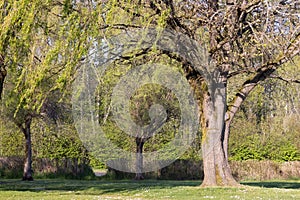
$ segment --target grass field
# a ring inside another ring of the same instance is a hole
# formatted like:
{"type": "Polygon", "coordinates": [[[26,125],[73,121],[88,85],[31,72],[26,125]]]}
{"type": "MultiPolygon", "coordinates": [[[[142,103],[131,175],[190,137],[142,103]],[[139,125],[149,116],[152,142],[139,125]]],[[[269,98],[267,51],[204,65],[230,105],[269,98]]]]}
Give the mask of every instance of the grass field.
{"type": "Polygon", "coordinates": [[[129,180],[124,181],[84,180],[59,180],[61,179],[45,180],[41,179],[30,182],[25,182],[18,180],[0,180],[0,199],[44,199],[65,200],[76,199],[80,200],[87,199],[98,199],[105,200],[118,199],[125,200],[162,199],[166,200],[171,199],[180,200],[185,199],[189,200],[200,199],[267,199],[273,200],[276,199],[280,200],[291,199],[300,199],[300,180],[257,182],[243,182],[243,187],[239,188],[199,188],[200,181],[173,181],[149,180],[138,182],[129,180]]]}

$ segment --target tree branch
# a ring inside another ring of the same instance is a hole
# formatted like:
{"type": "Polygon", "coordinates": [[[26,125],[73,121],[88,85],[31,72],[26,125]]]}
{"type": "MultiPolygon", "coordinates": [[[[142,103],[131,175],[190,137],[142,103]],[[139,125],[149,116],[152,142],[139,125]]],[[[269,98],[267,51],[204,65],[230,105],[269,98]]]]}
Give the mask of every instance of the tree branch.
{"type": "Polygon", "coordinates": [[[2,94],[4,85],[4,81],[7,74],[7,70],[5,69],[4,58],[1,54],[0,57],[0,100],[2,100],[2,94]]]}
{"type": "Polygon", "coordinates": [[[99,29],[103,29],[112,28],[125,30],[129,28],[142,28],[141,26],[129,24],[113,24],[111,25],[108,24],[104,25],[100,27],[99,28],[99,29]]]}
{"type": "Polygon", "coordinates": [[[248,13],[249,13],[256,8],[262,3],[262,0],[256,0],[252,1],[253,2],[247,4],[244,0],[242,7],[241,5],[241,10],[246,11],[248,13]]]}
{"type": "Polygon", "coordinates": [[[283,81],[287,83],[295,83],[300,84],[300,80],[294,79],[287,79],[277,75],[271,75],[269,78],[277,79],[283,81]]]}

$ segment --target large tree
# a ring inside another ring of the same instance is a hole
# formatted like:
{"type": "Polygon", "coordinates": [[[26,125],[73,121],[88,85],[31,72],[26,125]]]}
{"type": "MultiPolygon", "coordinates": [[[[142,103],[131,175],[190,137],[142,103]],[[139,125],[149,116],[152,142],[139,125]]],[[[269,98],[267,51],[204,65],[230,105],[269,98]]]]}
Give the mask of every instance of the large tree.
{"type": "MultiPolygon", "coordinates": [[[[167,28],[187,36],[201,45],[207,46],[210,59],[209,65],[213,67],[215,73],[213,80],[209,80],[200,72],[210,66],[198,66],[183,59],[179,55],[175,55],[170,52],[162,52],[183,63],[187,78],[193,86],[195,90],[202,91],[198,101],[201,115],[200,123],[202,132],[202,150],[205,176],[202,186],[228,185],[238,185],[231,173],[228,162],[228,142],[231,123],[243,102],[254,88],[260,83],[275,73],[278,68],[283,67],[284,63],[291,61],[300,51],[300,1],[278,0],[269,1],[259,0],[252,1],[242,0],[226,0],[186,1],[172,0],[156,1],[120,1],[116,4],[114,0],[106,2],[107,12],[104,28],[108,28],[107,34],[111,34],[113,29],[133,30],[148,27],[158,27],[167,28]],[[227,83],[230,78],[242,74],[246,80],[241,84],[235,96],[231,101],[227,103],[227,83]]],[[[145,49],[138,54],[147,53],[149,49],[145,49]]]]}

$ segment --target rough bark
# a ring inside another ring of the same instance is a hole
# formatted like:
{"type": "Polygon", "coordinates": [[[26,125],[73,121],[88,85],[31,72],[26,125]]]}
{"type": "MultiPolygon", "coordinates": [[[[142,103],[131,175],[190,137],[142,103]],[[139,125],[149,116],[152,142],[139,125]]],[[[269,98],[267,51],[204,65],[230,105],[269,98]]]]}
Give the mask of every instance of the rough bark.
{"type": "Polygon", "coordinates": [[[30,115],[27,115],[25,121],[25,127],[23,128],[22,129],[23,132],[25,137],[25,154],[26,156],[24,165],[23,176],[22,180],[33,181],[32,172],[32,154],[31,137],[31,133],[30,129],[32,118],[30,115]]]}
{"type": "Polygon", "coordinates": [[[144,178],[142,173],[143,169],[143,148],[145,141],[145,139],[137,137],[136,140],[136,151],[137,155],[136,160],[136,168],[137,174],[136,172],[135,180],[143,180],[144,178]]]}
{"type": "Polygon", "coordinates": [[[223,144],[224,136],[224,120],[226,105],[226,89],[225,85],[220,87],[215,84],[216,88],[209,89],[209,91],[205,92],[203,96],[202,109],[201,123],[202,133],[202,150],[204,173],[204,179],[201,186],[203,187],[212,186],[235,186],[239,185],[233,177],[231,172],[227,158],[226,158],[223,144]]]}

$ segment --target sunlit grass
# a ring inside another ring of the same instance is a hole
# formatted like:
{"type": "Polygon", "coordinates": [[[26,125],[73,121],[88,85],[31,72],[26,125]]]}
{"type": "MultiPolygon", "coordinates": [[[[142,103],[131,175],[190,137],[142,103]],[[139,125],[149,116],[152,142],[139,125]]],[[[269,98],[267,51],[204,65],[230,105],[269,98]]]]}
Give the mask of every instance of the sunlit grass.
{"type": "Polygon", "coordinates": [[[256,182],[243,182],[244,187],[236,188],[199,188],[200,181],[173,181],[149,180],[138,182],[129,180],[125,181],[117,181],[93,180],[89,181],[71,180],[63,180],[55,179],[53,180],[36,180],[32,182],[24,182],[17,180],[0,180],[0,199],[57,199],[132,199],[136,200],[149,199],[162,199],[166,200],[171,199],[179,200],[186,199],[190,200],[197,199],[279,199],[300,199],[300,180],[280,181],[256,182]]]}

